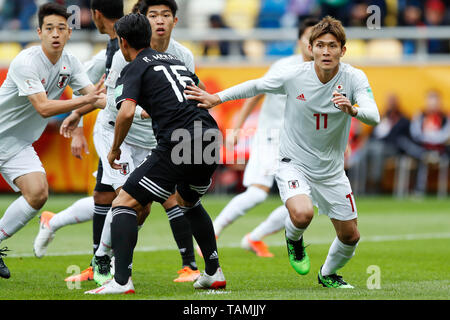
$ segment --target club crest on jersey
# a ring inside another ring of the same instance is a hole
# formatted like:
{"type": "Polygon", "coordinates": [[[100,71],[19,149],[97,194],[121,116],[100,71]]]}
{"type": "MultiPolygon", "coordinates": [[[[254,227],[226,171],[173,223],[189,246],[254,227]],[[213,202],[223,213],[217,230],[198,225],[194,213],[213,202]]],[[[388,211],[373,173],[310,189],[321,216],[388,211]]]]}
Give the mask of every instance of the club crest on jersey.
{"type": "MultiPolygon", "coordinates": [[[[341,94],[345,97],[347,97],[347,96],[346,92],[343,91],[344,89],[343,85],[339,84],[336,87],[336,91],[341,94]]],[[[334,104],[334,107],[340,110],[340,107],[336,104],[334,104]]]]}
{"type": "Polygon", "coordinates": [[[128,175],[130,172],[129,163],[120,163],[121,167],[122,168],[118,171],[123,175],[128,175]]]}
{"type": "Polygon", "coordinates": [[[70,76],[69,74],[60,74],[58,79],[57,86],[57,87],[61,89],[65,87],[68,84],[70,76]]]}
{"type": "Polygon", "coordinates": [[[295,189],[299,187],[299,183],[298,180],[290,180],[289,182],[288,180],[288,185],[290,189],[295,189]]]}

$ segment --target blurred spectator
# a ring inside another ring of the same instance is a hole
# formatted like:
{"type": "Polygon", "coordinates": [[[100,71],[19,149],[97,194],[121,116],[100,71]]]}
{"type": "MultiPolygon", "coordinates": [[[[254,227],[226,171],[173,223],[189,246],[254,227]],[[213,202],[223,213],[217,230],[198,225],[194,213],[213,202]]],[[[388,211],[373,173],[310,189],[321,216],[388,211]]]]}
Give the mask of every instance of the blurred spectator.
{"type": "MultiPolygon", "coordinates": [[[[424,26],[423,17],[423,11],[419,2],[420,1],[410,1],[404,6],[403,10],[401,9],[398,11],[402,14],[399,18],[399,22],[401,26],[416,27],[424,26]]],[[[414,54],[416,51],[416,47],[417,45],[415,40],[402,39],[403,47],[403,53],[406,55],[414,54]]]]}
{"type": "Polygon", "coordinates": [[[377,193],[381,191],[381,181],[383,174],[385,162],[388,157],[396,156],[402,153],[405,153],[416,158],[421,156],[422,149],[411,141],[409,133],[410,122],[402,112],[400,106],[398,98],[395,94],[388,95],[384,114],[381,119],[380,123],[374,128],[370,136],[361,153],[360,162],[361,166],[360,170],[363,183],[367,180],[367,193],[377,193]],[[363,176],[367,173],[367,179],[363,176]]]}
{"type": "Polygon", "coordinates": [[[349,13],[353,3],[349,0],[320,0],[321,13],[321,17],[324,17],[328,15],[340,20],[344,26],[348,26],[349,18],[348,12],[349,13]]]}
{"type": "Polygon", "coordinates": [[[450,118],[443,112],[442,99],[441,94],[436,90],[429,90],[426,96],[426,103],[424,111],[415,116],[410,125],[410,132],[413,140],[423,148],[425,152],[421,155],[417,175],[417,179],[415,188],[416,194],[420,195],[425,193],[427,185],[428,167],[428,163],[437,163],[444,162],[448,163],[449,153],[448,145],[450,137],[450,118]]]}
{"type": "MultiPolygon", "coordinates": [[[[425,4],[425,24],[429,26],[442,26],[446,24],[444,18],[445,20],[446,8],[444,2],[441,0],[428,0],[425,4]]],[[[439,53],[450,53],[449,39],[428,39],[428,53],[434,54],[439,53]]]]}
{"type": "Polygon", "coordinates": [[[3,6],[1,6],[0,15],[0,29],[13,30],[27,30],[32,28],[32,24],[31,21],[37,11],[37,6],[34,0],[16,0],[14,1],[8,0],[3,2],[3,6]]]}
{"type": "MultiPolygon", "coordinates": [[[[207,56],[211,49],[216,48],[219,50],[220,56],[228,56],[230,53],[232,43],[227,40],[219,40],[217,41],[205,41],[204,43],[203,56],[207,56]]],[[[212,14],[209,19],[210,28],[217,29],[230,29],[224,22],[220,15],[212,14]]],[[[236,42],[237,48],[242,56],[246,56],[243,47],[242,42],[238,41],[240,42],[236,42]]]]}
{"type": "Polygon", "coordinates": [[[281,22],[283,27],[296,27],[300,21],[312,16],[319,16],[320,12],[320,8],[318,5],[318,0],[290,0],[287,8],[286,13],[283,17],[281,22]]]}
{"type": "Polygon", "coordinates": [[[365,27],[367,24],[367,20],[368,14],[367,10],[368,6],[368,3],[363,1],[352,1],[354,2],[352,6],[351,6],[348,24],[348,26],[357,27],[365,27]]]}

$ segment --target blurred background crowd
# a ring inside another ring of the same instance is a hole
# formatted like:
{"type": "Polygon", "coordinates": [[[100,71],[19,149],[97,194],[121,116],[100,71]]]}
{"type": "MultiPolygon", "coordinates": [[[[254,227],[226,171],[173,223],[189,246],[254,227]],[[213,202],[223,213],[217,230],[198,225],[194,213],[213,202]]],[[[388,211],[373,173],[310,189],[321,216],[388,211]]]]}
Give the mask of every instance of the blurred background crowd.
{"type": "MultiPolygon", "coordinates": [[[[356,121],[352,123],[349,151],[346,155],[346,168],[356,194],[375,194],[386,193],[402,196],[412,193],[416,195],[431,193],[446,197],[449,189],[450,125],[450,0],[213,0],[177,0],[179,21],[174,31],[174,38],[193,51],[198,67],[198,73],[210,91],[217,91],[246,80],[262,76],[273,60],[298,52],[295,29],[304,18],[331,15],[341,20],[346,28],[348,37],[346,59],[365,71],[371,84],[383,119],[376,128],[367,128],[356,121]],[[379,13],[379,20],[370,20],[374,12],[379,13]],[[380,24],[373,28],[373,21],[380,24]],[[260,64],[253,68],[255,61],[260,64]]],[[[5,77],[9,63],[23,48],[38,41],[34,30],[37,26],[36,12],[38,7],[49,0],[0,0],[0,68],[0,84],[5,77]],[[25,35],[11,37],[11,31],[21,31],[25,35]]],[[[84,62],[105,46],[107,38],[99,35],[92,21],[89,8],[90,0],[53,0],[67,6],[75,5],[80,8],[81,30],[74,33],[67,47],[84,62]],[[89,37],[78,37],[81,33],[89,37]]],[[[217,192],[238,192],[243,190],[242,181],[243,166],[224,166],[218,170],[212,189],[217,192]]],[[[82,180],[90,177],[96,162],[94,158],[91,167],[83,167],[84,177],[73,176],[69,183],[67,177],[61,178],[60,173],[47,168],[50,186],[55,191],[78,192],[90,189],[82,180]]],[[[49,154],[48,161],[53,161],[54,153],[65,148],[70,151],[67,142],[50,129],[41,145],[49,154]]],[[[226,105],[216,116],[222,128],[231,128],[234,115],[243,102],[226,105]]],[[[257,125],[258,108],[247,121],[248,128],[257,125]]],[[[130,11],[136,0],[124,0],[126,14],[130,11]]],[[[81,166],[77,161],[65,156],[67,166],[81,166]]],[[[248,157],[248,146],[244,152],[248,157]]],[[[62,118],[55,118],[56,124],[62,118]]],[[[72,172],[66,168],[61,171],[72,172]]]]}

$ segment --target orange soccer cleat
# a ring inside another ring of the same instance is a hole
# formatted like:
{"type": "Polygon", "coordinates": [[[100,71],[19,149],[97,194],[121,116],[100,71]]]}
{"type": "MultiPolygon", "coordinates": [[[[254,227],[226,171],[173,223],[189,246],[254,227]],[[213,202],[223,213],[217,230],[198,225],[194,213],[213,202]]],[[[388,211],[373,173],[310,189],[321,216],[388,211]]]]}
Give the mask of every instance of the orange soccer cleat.
{"type": "Polygon", "coordinates": [[[83,281],[88,281],[93,280],[94,273],[93,272],[93,268],[94,267],[90,266],[79,274],[70,276],[65,279],[66,282],[83,281]]]}
{"type": "Polygon", "coordinates": [[[241,243],[241,247],[248,250],[255,252],[257,256],[264,257],[274,257],[274,256],[269,250],[267,245],[262,241],[254,241],[250,239],[249,234],[248,234],[242,239],[241,243]]]}
{"type": "Polygon", "coordinates": [[[187,266],[176,272],[179,274],[179,277],[173,280],[175,282],[192,282],[196,280],[200,275],[200,271],[198,270],[193,270],[189,267],[187,266]]]}
{"type": "Polygon", "coordinates": [[[34,253],[37,258],[41,258],[45,256],[48,246],[55,237],[55,233],[51,229],[49,223],[51,219],[56,215],[49,211],[44,211],[41,215],[39,219],[39,230],[38,234],[35,239],[33,245],[33,249],[34,253]]]}

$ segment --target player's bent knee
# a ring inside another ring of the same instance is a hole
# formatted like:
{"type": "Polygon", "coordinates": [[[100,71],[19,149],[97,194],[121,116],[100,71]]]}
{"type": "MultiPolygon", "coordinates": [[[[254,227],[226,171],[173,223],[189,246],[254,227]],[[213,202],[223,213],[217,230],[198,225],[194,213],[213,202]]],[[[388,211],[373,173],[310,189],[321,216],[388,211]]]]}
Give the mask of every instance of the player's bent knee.
{"type": "Polygon", "coordinates": [[[175,196],[176,197],[176,201],[180,207],[190,208],[194,206],[195,204],[195,202],[191,202],[184,200],[181,196],[177,190],[175,196]]]}
{"type": "Polygon", "coordinates": [[[30,206],[37,210],[41,209],[44,206],[48,199],[48,188],[46,187],[40,187],[42,188],[35,189],[23,195],[26,200],[29,204],[30,206]]]}
{"type": "Polygon", "coordinates": [[[172,208],[177,205],[177,200],[175,195],[173,193],[162,205],[166,210],[172,208]]]}
{"type": "Polygon", "coordinates": [[[150,208],[151,208],[150,204],[146,206],[141,210],[137,212],[137,215],[138,225],[143,225],[146,219],[150,213],[150,208]]]}
{"type": "Polygon", "coordinates": [[[121,190],[117,196],[112,202],[112,208],[116,207],[121,206],[132,208],[138,213],[143,211],[144,209],[140,203],[129,194],[123,190],[121,190]]]}
{"type": "Polygon", "coordinates": [[[94,191],[93,194],[94,202],[97,204],[111,204],[116,197],[116,194],[113,192],[106,192],[94,191]]]}
{"type": "Polygon", "coordinates": [[[303,202],[301,203],[295,203],[291,202],[287,207],[289,212],[289,214],[294,225],[298,227],[305,227],[309,225],[309,224],[312,220],[314,216],[314,210],[313,206],[308,203],[303,202]]]}
{"type": "Polygon", "coordinates": [[[360,238],[360,235],[358,231],[357,230],[351,233],[346,233],[338,235],[339,240],[343,243],[347,245],[355,245],[359,242],[360,238]]]}
{"type": "Polygon", "coordinates": [[[290,211],[291,220],[296,227],[302,228],[306,228],[311,222],[313,218],[313,212],[297,210],[296,212],[295,210],[292,212],[290,211]]]}

